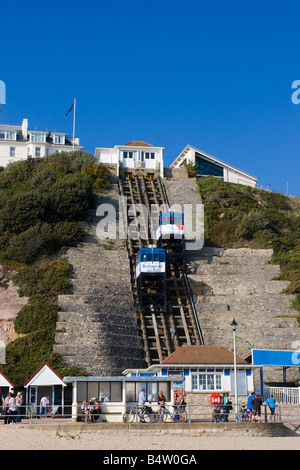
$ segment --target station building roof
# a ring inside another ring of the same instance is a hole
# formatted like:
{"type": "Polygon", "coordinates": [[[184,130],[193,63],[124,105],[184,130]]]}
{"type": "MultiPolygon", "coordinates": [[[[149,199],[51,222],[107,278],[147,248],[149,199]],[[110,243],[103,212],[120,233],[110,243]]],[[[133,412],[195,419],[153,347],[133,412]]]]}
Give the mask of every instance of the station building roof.
{"type": "MultiPolygon", "coordinates": [[[[212,364],[225,365],[234,364],[234,354],[222,347],[218,345],[184,345],[180,347],[163,361],[161,365],[167,365],[182,364],[186,365],[190,364],[192,365],[199,364],[203,365],[208,364],[212,364]]],[[[240,365],[244,364],[248,364],[245,360],[238,356],[236,358],[236,363],[240,365]]]]}
{"type": "Polygon", "coordinates": [[[154,146],[150,144],[143,141],[132,141],[123,145],[125,146],[129,146],[146,147],[152,147],[154,146]]]}

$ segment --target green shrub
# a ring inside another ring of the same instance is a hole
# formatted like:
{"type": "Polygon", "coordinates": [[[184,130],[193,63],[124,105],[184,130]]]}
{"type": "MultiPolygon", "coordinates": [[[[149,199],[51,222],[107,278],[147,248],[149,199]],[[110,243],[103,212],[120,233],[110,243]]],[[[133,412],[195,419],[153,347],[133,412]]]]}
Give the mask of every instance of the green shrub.
{"type": "Polygon", "coordinates": [[[78,174],[71,174],[63,177],[54,184],[48,194],[47,203],[47,220],[53,222],[62,221],[68,221],[83,220],[87,218],[89,209],[93,200],[92,181],[84,175],[78,174]]]}
{"type": "Polygon", "coordinates": [[[66,294],[70,292],[71,286],[71,282],[69,278],[71,271],[71,266],[67,261],[60,259],[53,261],[44,261],[37,265],[27,266],[20,270],[14,277],[14,281],[18,286],[20,295],[29,297],[34,296],[38,296],[42,299],[56,301],[58,294],[66,294]]]}
{"type": "Polygon", "coordinates": [[[45,329],[52,333],[55,328],[58,315],[57,312],[58,311],[57,306],[45,300],[38,297],[32,297],[27,305],[23,306],[19,312],[17,317],[15,321],[15,329],[16,333],[21,334],[27,334],[39,330],[43,330],[45,329]]]}
{"type": "Polygon", "coordinates": [[[23,192],[17,193],[11,196],[2,207],[0,210],[0,216],[4,230],[12,234],[18,234],[26,230],[40,221],[43,220],[45,212],[45,200],[44,195],[37,191],[31,191],[29,192],[23,192]]]}
{"type": "Polygon", "coordinates": [[[64,246],[70,247],[71,246],[75,246],[83,240],[84,235],[85,231],[83,226],[76,222],[62,221],[53,225],[53,234],[54,244],[57,250],[64,246]]]}
{"type": "Polygon", "coordinates": [[[110,184],[110,174],[109,170],[107,166],[100,163],[95,162],[91,165],[84,165],[81,170],[81,173],[88,176],[92,179],[93,183],[93,189],[96,193],[100,193],[109,188],[110,184]]]}
{"type": "Polygon", "coordinates": [[[240,223],[240,225],[241,235],[245,237],[250,239],[253,237],[254,233],[260,230],[264,230],[267,226],[268,224],[267,220],[263,214],[257,211],[250,211],[249,213],[245,214],[240,223]]]}

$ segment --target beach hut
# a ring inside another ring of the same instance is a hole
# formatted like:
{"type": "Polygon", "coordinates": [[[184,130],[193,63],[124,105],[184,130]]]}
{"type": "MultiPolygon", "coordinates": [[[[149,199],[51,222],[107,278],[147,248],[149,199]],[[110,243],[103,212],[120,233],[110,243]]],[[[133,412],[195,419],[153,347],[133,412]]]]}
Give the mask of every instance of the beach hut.
{"type": "Polygon", "coordinates": [[[0,371],[0,406],[2,405],[2,401],[10,390],[13,388],[14,388],[14,386],[6,376],[0,371]]]}
{"type": "Polygon", "coordinates": [[[26,399],[27,411],[29,408],[37,413],[40,411],[40,402],[43,397],[49,397],[49,407],[55,409],[55,413],[60,412],[58,413],[64,414],[64,389],[66,385],[61,377],[56,373],[54,369],[45,362],[40,367],[27,381],[24,385],[26,392],[26,399]]]}

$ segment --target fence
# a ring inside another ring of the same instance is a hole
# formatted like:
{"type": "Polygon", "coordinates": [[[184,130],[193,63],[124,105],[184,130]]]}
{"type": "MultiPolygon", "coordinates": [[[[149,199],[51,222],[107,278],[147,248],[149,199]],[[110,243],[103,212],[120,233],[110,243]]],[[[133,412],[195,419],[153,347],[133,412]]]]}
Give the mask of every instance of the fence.
{"type": "MultiPolygon", "coordinates": [[[[246,407],[239,407],[237,416],[234,409],[227,411],[223,405],[192,405],[188,404],[181,410],[177,411],[176,407],[170,406],[166,407],[166,411],[162,415],[160,406],[154,404],[146,413],[136,404],[131,404],[123,407],[124,412],[120,411],[120,405],[116,405],[110,404],[110,412],[104,411],[98,413],[91,409],[89,412],[85,412],[78,406],[77,421],[84,423],[112,422],[127,423],[136,423],[142,421],[161,424],[165,423],[177,423],[208,422],[218,423],[221,422],[245,422],[249,421],[249,414],[246,407]],[[126,414],[131,414],[131,418],[127,421],[126,414]]],[[[33,423],[37,420],[51,418],[67,420],[73,419],[71,407],[65,407],[63,415],[60,405],[56,405],[48,408],[45,413],[43,409],[35,409],[31,404],[23,407],[19,412],[11,413],[7,410],[5,414],[1,414],[1,418],[6,425],[12,422],[22,422],[33,423]]],[[[265,403],[261,408],[261,415],[257,417],[258,421],[266,422],[270,420],[270,414],[269,409],[265,403]]],[[[276,405],[274,421],[279,422],[281,421],[280,407],[276,405]]]]}
{"type": "MultiPolygon", "coordinates": [[[[263,399],[264,401],[270,397],[272,395],[274,396],[273,397],[277,403],[290,404],[294,405],[295,404],[299,404],[300,402],[300,387],[273,387],[265,386],[264,389],[264,394],[263,399]]],[[[257,391],[259,394],[258,390],[257,391]]]]}
{"type": "MultiPolygon", "coordinates": [[[[264,394],[262,398],[265,402],[272,394],[274,399],[278,403],[283,403],[293,405],[299,405],[300,401],[300,387],[272,387],[264,386],[264,394]]],[[[255,392],[260,393],[259,387],[255,387],[255,392]]]]}

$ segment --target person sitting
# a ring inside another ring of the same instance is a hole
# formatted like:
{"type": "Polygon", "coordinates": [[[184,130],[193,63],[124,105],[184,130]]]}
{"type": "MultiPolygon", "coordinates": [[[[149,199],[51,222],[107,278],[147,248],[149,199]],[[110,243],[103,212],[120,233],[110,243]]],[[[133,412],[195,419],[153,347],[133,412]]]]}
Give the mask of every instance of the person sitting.
{"type": "Polygon", "coordinates": [[[160,391],[158,395],[158,403],[160,406],[160,411],[162,411],[165,407],[166,399],[162,391],[160,391]]]}
{"type": "Polygon", "coordinates": [[[90,420],[91,416],[91,408],[90,404],[85,401],[87,400],[83,400],[81,407],[81,409],[84,415],[86,415],[88,420],[90,420]]]}
{"type": "Polygon", "coordinates": [[[101,407],[99,401],[100,400],[95,399],[93,406],[93,409],[91,411],[91,421],[93,422],[97,422],[100,416],[101,412],[101,407]]]}

